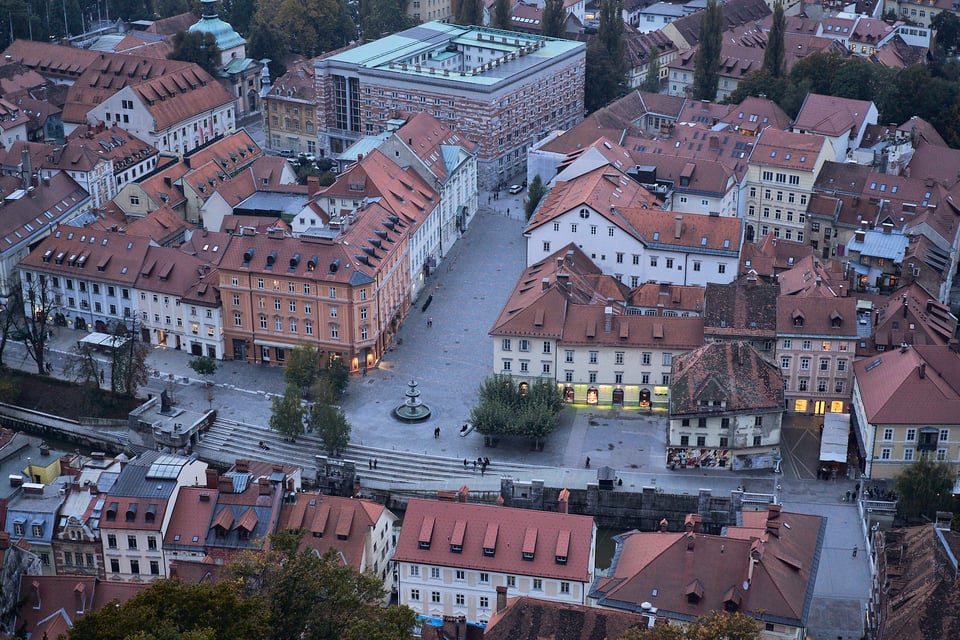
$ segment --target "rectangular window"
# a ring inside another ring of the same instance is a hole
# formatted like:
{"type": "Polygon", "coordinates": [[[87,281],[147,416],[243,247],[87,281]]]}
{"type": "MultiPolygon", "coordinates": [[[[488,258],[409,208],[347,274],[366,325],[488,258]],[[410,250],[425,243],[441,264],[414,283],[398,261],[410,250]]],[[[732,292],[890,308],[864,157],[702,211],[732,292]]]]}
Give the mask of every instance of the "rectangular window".
{"type": "Polygon", "coordinates": [[[510,588],[515,588],[516,586],[516,577],[512,575],[508,575],[507,578],[507,587],[510,588]]]}
{"type": "Polygon", "coordinates": [[[939,438],[940,442],[945,442],[949,441],[949,436],[950,432],[949,429],[941,429],[940,431],[939,438]]]}
{"type": "Polygon", "coordinates": [[[137,549],[137,538],[133,535],[128,535],[128,549],[134,550],[137,549]]]}
{"type": "Polygon", "coordinates": [[[119,559],[113,558],[110,561],[111,573],[120,573],[120,568],[119,559]]]}
{"type": "Polygon", "coordinates": [[[456,605],[461,606],[465,605],[465,598],[464,594],[460,593],[455,594],[455,599],[456,605]]]}
{"type": "Polygon", "coordinates": [[[482,584],[488,584],[490,580],[489,575],[489,573],[485,572],[481,572],[479,575],[479,582],[482,584]]]}
{"type": "Polygon", "coordinates": [[[620,365],[624,364],[624,360],[625,352],[619,351],[615,353],[615,364],[620,365]]]}
{"type": "Polygon", "coordinates": [[[880,456],[882,460],[890,460],[891,458],[891,454],[892,450],[888,447],[885,447],[881,449],[881,456],[880,456]]]}
{"type": "Polygon", "coordinates": [[[520,339],[519,342],[519,350],[522,352],[528,352],[530,348],[528,339],[520,339]]]}
{"type": "Polygon", "coordinates": [[[916,429],[912,428],[908,428],[906,432],[906,441],[910,442],[914,442],[916,439],[916,429]]]}
{"type": "Polygon", "coordinates": [[[543,589],[543,580],[540,578],[533,578],[533,587],[532,585],[533,590],[540,591],[543,589]]]}
{"type": "Polygon", "coordinates": [[[136,575],[140,575],[140,569],[139,560],[130,560],[130,573],[136,575]]]}
{"type": "Polygon", "coordinates": [[[464,581],[466,579],[465,574],[465,570],[459,569],[455,571],[456,580],[460,581],[464,581]]]}
{"type": "Polygon", "coordinates": [[[912,461],[914,458],[914,449],[909,447],[904,449],[904,453],[903,458],[906,461],[912,461]]]}
{"type": "Polygon", "coordinates": [[[489,607],[489,598],[486,596],[480,596],[479,599],[479,608],[484,609],[490,608],[489,607]]]}
{"type": "Polygon", "coordinates": [[[565,350],[565,362],[569,363],[573,363],[574,361],[574,350],[565,350]]]}
{"type": "Polygon", "coordinates": [[[546,354],[550,354],[551,352],[552,347],[552,343],[548,341],[544,341],[543,344],[543,353],[546,354]]]}
{"type": "Polygon", "coordinates": [[[511,349],[511,339],[505,337],[502,341],[501,349],[504,351],[510,351],[511,349]]]}
{"type": "Polygon", "coordinates": [[[883,441],[893,441],[894,430],[893,428],[885,428],[883,432],[883,441]]]}
{"type": "Polygon", "coordinates": [[[439,567],[431,567],[431,579],[440,579],[441,575],[439,567]]]}
{"type": "Polygon", "coordinates": [[[435,604],[439,604],[441,601],[441,595],[439,591],[432,591],[431,594],[431,602],[435,604]]]}

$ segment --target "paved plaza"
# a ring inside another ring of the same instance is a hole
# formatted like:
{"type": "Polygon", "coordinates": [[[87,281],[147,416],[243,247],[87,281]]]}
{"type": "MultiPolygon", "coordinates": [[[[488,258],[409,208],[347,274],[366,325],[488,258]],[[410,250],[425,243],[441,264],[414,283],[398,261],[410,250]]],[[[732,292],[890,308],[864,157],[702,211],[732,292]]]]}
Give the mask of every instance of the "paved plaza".
{"type": "MultiPolygon", "coordinates": [[[[808,420],[786,425],[783,475],[761,470],[746,474],[710,469],[671,471],[665,468],[666,418],[633,411],[608,411],[585,407],[564,409],[558,429],[549,437],[543,451],[531,451],[528,443],[506,441],[496,448],[484,447],[480,434],[459,435],[461,425],[467,422],[481,382],[491,372],[493,347],[488,332],[525,264],[521,200],[505,195],[484,205],[462,238],[431,275],[424,291],[434,297],[426,312],[421,311],[422,301],[415,301],[393,347],[377,368],[353,378],[341,403],[353,430],[349,454],[357,460],[361,475],[385,485],[417,482],[419,488],[456,488],[466,483],[472,489],[497,491],[503,472],[521,480],[542,479],[554,486],[582,487],[596,480],[596,469],[607,464],[624,480],[623,491],[651,485],[674,493],[695,493],[702,487],[723,495],[742,485],[747,492],[776,494],[785,509],[828,516],[827,533],[816,584],[812,637],[848,640],[860,637],[863,606],[869,590],[868,563],[855,505],[839,500],[853,481],[817,481],[808,471],[816,465],[819,441],[808,420]],[[405,424],[392,419],[391,410],[403,402],[409,380],[416,380],[432,416],[421,424],[405,424]],[[488,456],[493,464],[483,477],[462,461],[488,456]],[[383,463],[373,476],[366,466],[374,457],[383,463]],[[427,471],[435,467],[442,480],[429,480],[427,471]],[[855,559],[850,552],[856,544],[862,551],[855,559]],[[590,456],[592,469],[584,469],[585,457],[590,456]]],[[[269,365],[219,361],[212,403],[188,363],[189,353],[156,347],[147,359],[154,373],[145,392],[173,388],[177,406],[202,412],[215,407],[220,417],[245,425],[219,443],[237,457],[309,460],[316,451],[316,437],[285,443],[267,428],[271,395],[283,393],[283,369],[269,365]],[[269,453],[257,448],[258,439],[271,446],[269,453]]],[[[62,370],[62,356],[76,343],[78,332],[58,328],[51,347],[55,369],[62,370]]],[[[18,366],[23,346],[8,344],[7,363],[18,366]]],[[[22,360],[22,368],[30,369],[31,362],[22,360]]]]}

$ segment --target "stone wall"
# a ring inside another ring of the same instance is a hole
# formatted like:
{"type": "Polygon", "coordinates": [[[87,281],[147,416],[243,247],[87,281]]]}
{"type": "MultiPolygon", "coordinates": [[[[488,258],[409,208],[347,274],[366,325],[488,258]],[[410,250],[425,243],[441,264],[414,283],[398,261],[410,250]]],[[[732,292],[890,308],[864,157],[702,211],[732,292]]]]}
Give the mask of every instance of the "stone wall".
{"type": "MultiPolygon", "coordinates": [[[[696,494],[669,494],[655,487],[644,487],[640,493],[621,490],[601,490],[597,484],[590,484],[584,489],[571,489],[568,511],[575,514],[592,515],[599,527],[627,530],[635,529],[650,531],[657,529],[661,520],[666,519],[670,531],[682,530],[685,517],[690,514],[702,515],[702,531],[709,533],[719,533],[723,527],[736,524],[736,517],[742,505],[742,492],[734,492],[729,496],[714,496],[709,489],[702,489],[696,494]]],[[[561,488],[544,486],[542,481],[521,482],[505,477],[501,483],[501,495],[506,506],[552,511],[557,511],[561,488]]]]}

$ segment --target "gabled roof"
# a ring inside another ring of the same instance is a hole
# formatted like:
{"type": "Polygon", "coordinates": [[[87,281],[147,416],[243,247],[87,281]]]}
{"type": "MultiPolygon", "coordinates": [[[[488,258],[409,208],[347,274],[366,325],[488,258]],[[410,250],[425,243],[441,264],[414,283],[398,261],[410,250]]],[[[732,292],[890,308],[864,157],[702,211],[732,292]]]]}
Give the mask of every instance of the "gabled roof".
{"type": "Polygon", "coordinates": [[[713,342],[687,353],[681,355],[674,359],[670,388],[670,416],[692,415],[704,413],[703,403],[725,401],[722,413],[780,411],[784,405],[784,386],[779,367],[765,359],[748,342],[713,342]]]}
{"type": "Polygon", "coordinates": [[[226,91],[223,86],[197,65],[192,64],[187,68],[171,72],[137,84],[132,87],[132,91],[155,121],[153,130],[160,131],[196,116],[196,114],[215,109],[234,102],[235,98],[226,91]]]}
{"type": "Polygon", "coordinates": [[[802,297],[781,295],[778,307],[777,332],[779,336],[804,335],[822,337],[830,337],[842,340],[851,340],[857,338],[856,298],[850,297],[825,299],[815,296],[802,297]]]}
{"type": "Polygon", "coordinates": [[[20,580],[19,602],[22,603],[17,612],[15,627],[37,637],[44,637],[44,631],[49,638],[57,638],[59,633],[66,633],[77,619],[88,613],[93,612],[114,601],[124,602],[150,587],[150,582],[115,582],[103,581],[96,577],[75,575],[69,576],[35,575],[20,580]]]}
{"type": "Polygon", "coordinates": [[[110,232],[99,232],[67,227],[59,227],[19,263],[33,270],[61,275],[90,273],[90,277],[103,282],[110,282],[130,286],[134,284],[151,241],[147,238],[110,232]]]}
{"type": "Polygon", "coordinates": [[[600,606],[637,611],[642,603],[650,601],[655,591],[658,617],[687,622],[716,610],[739,611],[765,622],[801,627],[807,626],[827,520],[818,516],[783,512],[770,512],[767,517],[774,525],[768,525],[761,534],[731,526],[726,537],[699,533],[631,532],[615,537],[618,547],[613,566],[606,576],[597,578],[590,596],[598,598],[600,606]],[[698,581],[697,589],[689,588],[698,581]]]}
{"type": "Polygon", "coordinates": [[[700,313],[704,312],[704,288],[700,286],[658,283],[650,281],[630,290],[627,299],[627,305],[634,307],[655,308],[660,308],[664,310],[687,311],[694,311],[700,313]]]}
{"type": "Polygon", "coordinates": [[[779,284],[772,284],[754,275],[743,275],[733,282],[726,284],[707,283],[704,304],[705,332],[711,334],[727,334],[740,336],[755,335],[774,335],[776,331],[777,307],[780,290],[779,284]]]}
{"type": "MultiPolygon", "coordinates": [[[[763,18],[772,13],[771,9],[764,0],[731,0],[722,4],[723,32],[739,26],[752,23],[763,18]]],[[[699,43],[700,24],[704,11],[697,12],[681,17],[667,25],[678,32],[686,43],[693,47],[699,43]]]]}
{"type": "Polygon", "coordinates": [[[50,177],[49,182],[43,181],[29,193],[20,193],[18,198],[14,192],[0,192],[4,198],[0,218],[0,254],[38,235],[40,231],[48,229],[51,224],[65,222],[73,218],[91,198],[66,172],[60,172],[50,177]]]}
{"type": "Polygon", "coordinates": [[[796,170],[814,171],[818,157],[822,153],[828,153],[828,157],[834,157],[832,146],[825,137],[818,135],[811,135],[782,131],[769,127],[761,132],[748,161],[752,164],[796,170]]]}
{"type": "Polygon", "coordinates": [[[875,306],[875,323],[873,329],[874,342],[878,345],[882,345],[889,349],[898,348],[901,344],[916,345],[946,345],[955,336],[957,328],[957,319],[950,311],[949,306],[941,304],[916,282],[891,293],[883,303],[875,306]]]}
{"type": "Polygon", "coordinates": [[[579,207],[588,207],[616,225],[627,230],[622,217],[611,210],[632,207],[650,208],[659,204],[653,195],[643,187],[612,166],[598,168],[569,181],[557,183],[543,200],[527,226],[527,233],[579,207]]]}
{"type": "Polygon", "coordinates": [[[833,261],[824,262],[812,255],[803,256],[796,261],[789,257],[788,261],[794,263],[787,269],[777,274],[777,281],[782,295],[799,297],[808,296],[817,296],[831,298],[843,296],[846,283],[842,273],[834,269],[835,265],[833,261]]]}
{"type": "Polygon", "coordinates": [[[450,170],[455,169],[456,165],[448,166],[444,148],[453,147],[474,155],[478,148],[477,144],[462,137],[447,127],[426,110],[412,115],[394,134],[418,157],[439,182],[444,183],[450,170]]]}
{"type": "Polygon", "coordinates": [[[295,502],[285,502],[282,508],[278,530],[303,532],[299,550],[311,549],[321,556],[330,548],[336,549],[346,565],[360,571],[362,566],[364,550],[375,525],[387,509],[383,506],[370,501],[313,493],[297,493],[295,502]],[[344,523],[341,528],[337,523],[344,523]]]}
{"type": "Polygon", "coordinates": [[[590,582],[595,539],[593,518],[588,516],[469,503],[409,499],[394,561],[526,575],[582,582],[590,582]],[[464,535],[459,546],[453,540],[453,533],[459,527],[463,528],[464,535]],[[562,556],[558,554],[558,543],[562,540],[569,543],[562,548],[562,556]]]}
{"type": "Polygon", "coordinates": [[[234,175],[260,158],[266,157],[264,152],[244,128],[233,132],[203,146],[184,156],[184,161],[188,167],[194,168],[202,166],[212,161],[224,172],[230,175],[234,175]]]}
{"type": "Polygon", "coordinates": [[[729,111],[726,116],[722,117],[721,121],[739,130],[740,129],[757,132],[767,127],[771,127],[782,130],[790,126],[790,118],[786,112],[770,99],[748,96],[738,105],[729,111]]]}
{"type": "Polygon", "coordinates": [[[865,125],[872,102],[812,93],[808,93],[795,120],[792,125],[793,129],[833,137],[849,134],[858,131],[865,125]]]}
{"type": "Polygon", "coordinates": [[[872,424],[924,424],[928,425],[955,424],[960,411],[960,355],[948,346],[932,345],[918,345],[877,354],[854,362],[854,377],[858,386],[867,420],[872,424]]]}
{"type": "Polygon", "coordinates": [[[523,596],[509,599],[505,609],[494,614],[484,630],[483,635],[484,640],[516,640],[520,638],[533,638],[537,639],[562,638],[569,640],[592,640],[600,638],[615,640],[628,629],[647,625],[647,617],[642,615],[602,608],[555,602],[523,596]]]}

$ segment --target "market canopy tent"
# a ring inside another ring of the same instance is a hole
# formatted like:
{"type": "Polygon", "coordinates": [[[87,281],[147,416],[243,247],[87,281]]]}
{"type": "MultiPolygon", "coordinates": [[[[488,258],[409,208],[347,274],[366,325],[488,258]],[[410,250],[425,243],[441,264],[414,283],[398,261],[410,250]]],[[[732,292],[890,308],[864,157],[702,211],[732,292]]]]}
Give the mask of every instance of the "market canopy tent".
{"type": "Polygon", "coordinates": [[[850,415],[845,413],[825,413],[824,418],[823,430],[821,438],[820,457],[820,462],[828,462],[847,463],[847,449],[850,425],[850,415]]]}
{"type": "Polygon", "coordinates": [[[78,346],[89,346],[95,348],[104,348],[113,349],[121,347],[131,339],[128,337],[120,337],[102,333],[93,332],[78,341],[78,346]]]}

